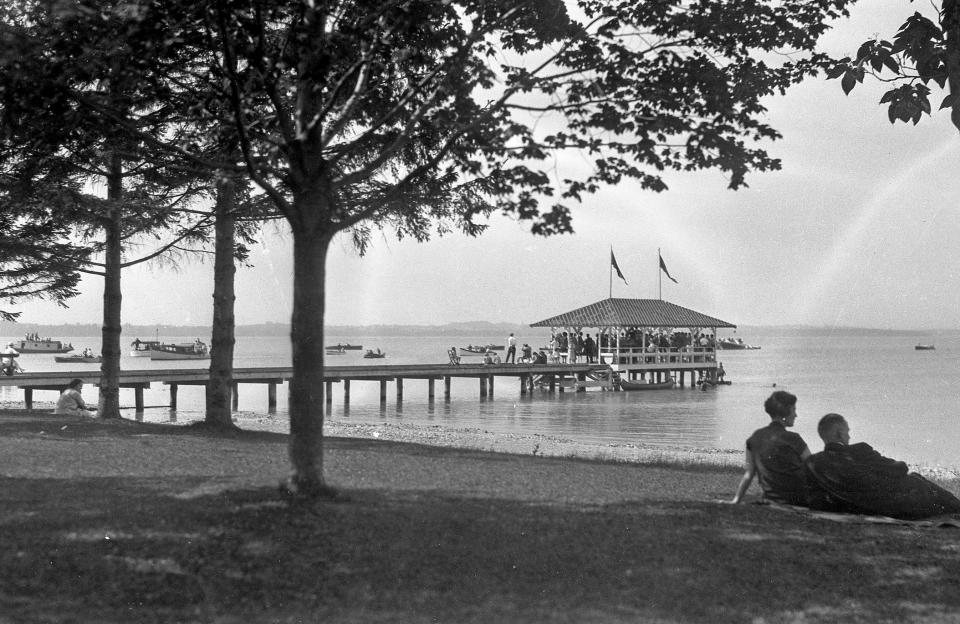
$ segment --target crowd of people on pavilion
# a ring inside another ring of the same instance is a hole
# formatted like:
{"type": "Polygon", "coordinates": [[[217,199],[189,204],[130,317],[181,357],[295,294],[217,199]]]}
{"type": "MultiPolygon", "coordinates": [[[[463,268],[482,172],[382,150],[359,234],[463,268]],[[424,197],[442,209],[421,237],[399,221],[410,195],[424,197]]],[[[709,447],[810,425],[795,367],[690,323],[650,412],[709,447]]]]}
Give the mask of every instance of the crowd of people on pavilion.
{"type": "Polygon", "coordinates": [[[598,361],[600,351],[632,349],[641,348],[651,353],[663,349],[683,349],[689,347],[697,347],[711,349],[716,347],[716,336],[712,333],[698,329],[688,330],[631,327],[618,333],[602,332],[595,334],[568,331],[556,332],[552,334],[547,350],[554,362],[575,363],[579,362],[594,363],[598,361]]]}

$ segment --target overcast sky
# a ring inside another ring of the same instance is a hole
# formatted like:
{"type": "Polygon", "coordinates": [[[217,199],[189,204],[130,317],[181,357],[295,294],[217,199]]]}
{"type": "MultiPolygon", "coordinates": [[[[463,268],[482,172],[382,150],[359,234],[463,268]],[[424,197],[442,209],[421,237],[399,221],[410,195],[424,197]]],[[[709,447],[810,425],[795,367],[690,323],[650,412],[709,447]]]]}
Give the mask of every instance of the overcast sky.
{"type": "MultiPolygon", "coordinates": [[[[527,225],[502,218],[493,218],[489,232],[476,240],[455,234],[423,244],[379,238],[367,256],[360,258],[347,239],[336,239],[328,257],[326,321],[328,325],[429,324],[479,320],[528,324],[608,297],[610,289],[609,257],[611,246],[629,285],[615,277],[612,292],[615,297],[656,298],[658,294],[657,248],[678,285],[663,278],[662,298],[739,325],[797,324],[889,328],[954,328],[960,325],[960,275],[956,252],[960,235],[960,137],[944,113],[924,118],[918,126],[890,123],[878,102],[883,87],[869,82],[844,97],[838,81],[810,81],[769,103],[769,120],[784,136],[768,147],[771,154],[782,159],[781,172],[749,175],[749,189],[728,191],[726,178],[714,171],[670,176],[670,190],[656,195],[628,182],[589,197],[574,212],[575,235],[544,239],[530,235],[527,225]]],[[[211,318],[212,263],[184,265],[178,272],[160,266],[131,269],[123,275],[123,323],[210,324],[211,318]]],[[[240,324],[289,321],[292,285],[291,239],[282,227],[269,227],[252,255],[253,268],[241,268],[237,275],[237,320],[240,324]]],[[[927,6],[902,0],[863,2],[822,41],[830,52],[853,55],[861,41],[875,34],[891,37],[906,16],[927,6]]],[[[102,282],[90,277],[67,311],[47,301],[21,305],[23,323],[96,323],[101,321],[102,282]]]]}

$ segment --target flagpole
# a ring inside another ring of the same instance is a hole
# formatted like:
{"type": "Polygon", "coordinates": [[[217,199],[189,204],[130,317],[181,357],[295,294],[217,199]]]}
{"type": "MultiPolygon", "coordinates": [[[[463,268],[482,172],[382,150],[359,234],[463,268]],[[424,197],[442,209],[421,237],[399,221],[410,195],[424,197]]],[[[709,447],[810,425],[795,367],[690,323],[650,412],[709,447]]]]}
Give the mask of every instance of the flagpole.
{"type": "Polygon", "coordinates": [[[660,266],[661,251],[658,247],[658,264],[657,268],[658,280],[658,297],[662,302],[662,272],[660,266]]]}
{"type": "MultiPolygon", "coordinates": [[[[608,298],[612,298],[612,275],[613,269],[612,262],[609,262],[609,291],[608,298]]],[[[611,258],[613,258],[612,243],[610,249],[611,258]]]]}

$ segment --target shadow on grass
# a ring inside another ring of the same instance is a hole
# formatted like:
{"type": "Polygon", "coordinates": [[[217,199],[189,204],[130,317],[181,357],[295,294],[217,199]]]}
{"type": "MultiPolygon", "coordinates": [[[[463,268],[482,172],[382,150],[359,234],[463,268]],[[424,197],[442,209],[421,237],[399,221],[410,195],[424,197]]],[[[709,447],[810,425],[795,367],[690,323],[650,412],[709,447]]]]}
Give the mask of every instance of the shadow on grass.
{"type": "Polygon", "coordinates": [[[956,532],[867,525],[836,525],[753,507],[662,500],[605,505],[547,504],[462,496],[450,492],[349,490],[342,501],[313,503],[288,501],[273,489],[234,491],[211,496],[179,497],[157,492],[186,492],[202,483],[202,478],[162,479],[99,478],[66,480],[0,479],[4,544],[0,550],[0,611],[14,621],[160,622],[178,621],[471,622],[615,622],[660,621],[704,622],[783,621],[821,622],[936,621],[960,611],[960,536],[956,532]]]}

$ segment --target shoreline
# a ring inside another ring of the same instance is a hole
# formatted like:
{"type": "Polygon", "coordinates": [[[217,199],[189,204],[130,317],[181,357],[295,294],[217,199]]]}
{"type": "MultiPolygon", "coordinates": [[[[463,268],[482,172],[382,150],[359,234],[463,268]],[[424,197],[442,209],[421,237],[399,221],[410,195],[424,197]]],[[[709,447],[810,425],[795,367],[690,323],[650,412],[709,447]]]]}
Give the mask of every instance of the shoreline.
{"type": "MultiPolygon", "coordinates": [[[[642,465],[668,465],[680,468],[712,468],[741,469],[743,465],[743,450],[624,443],[594,444],[538,434],[499,433],[475,428],[450,428],[439,425],[428,425],[401,423],[348,423],[324,420],[323,436],[418,444],[438,447],[504,454],[575,459],[590,461],[642,465]]],[[[50,416],[55,404],[51,402],[37,402],[33,410],[27,410],[10,402],[0,402],[0,416],[50,416]]],[[[924,465],[910,465],[911,469],[926,477],[943,482],[960,481],[960,470],[924,465]]],[[[250,427],[248,423],[243,423],[242,430],[288,435],[288,431],[278,431],[270,428],[250,427]]],[[[191,423],[149,423],[173,427],[187,426],[191,423]]],[[[124,417],[125,422],[139,422],[124,417]]]]}

